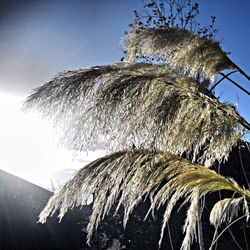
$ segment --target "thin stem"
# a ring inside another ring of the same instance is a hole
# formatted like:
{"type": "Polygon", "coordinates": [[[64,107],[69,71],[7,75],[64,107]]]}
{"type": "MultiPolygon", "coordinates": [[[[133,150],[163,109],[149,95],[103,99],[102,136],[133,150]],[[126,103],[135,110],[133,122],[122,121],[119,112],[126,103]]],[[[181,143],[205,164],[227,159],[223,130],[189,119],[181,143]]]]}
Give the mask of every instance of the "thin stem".
{"type": "MultiPolygon", "coordinates": [[[[239,249],[243,250],[244,249],[240,246],[235,237],[233,234],[233,232],[231,228],[229,226],[228,230],[233,240],[239,249]]],[[[228,222],[226,225],[228,226],[228,222]]]]}
{"type": "Polygon", "coordinates": [[[243,91],[249,95],[250,95],[250,92],[244,88],[242,87],[237,83],[233,80],[223,73],[220,73],[220,75],[221,75],[235,85],[243,91]]]}
{"type": "MultiPolygon", "coordinates": [[[[210,249],[216,242],[216,248],[217,250],[216,234],[218,237],[218,231],[219,225],[217,224],[215,228],[215,230],[212,241],[211,245],[209,249],[210,250],[210,249]]],[[[234,197],[236,193],[237,192],[234,192],[229,203],[228,203],[221,216],[223,216],[228,208],[234,197]]],[[[220,200],[222,199],[221,194],[221,190],[219,190],[219,194],[220,200]]]]}
{"type": "Polygon", "coordinates": [[[233,67],[235,69],[240,73],[247,79],[250,81],[250,76],[247,75],[240,67],[230,60],[233,67]]]}
{"type": "Polygon", "coordinates": [[[239,155],[240,163],[243,173],[243,174],[248,186],[248,188],[250,188],[250,184],[245,170],[242,158],[240,144],[238,147],[239,155]]]}
{"type": "Polygon", "coordinates": [[[210,250],[212,250],[213,245],[214,245],[223,234],[229,227],[238,221],[245,217],[246,217],[246,215],[242,215],[242,216],[238,218],[229,224],[228,223],[227,227],[225,227],[222,231],[212,243],[209,249],[210,250]]]}
{"type": "Polygon", "coordinates": [[[199,207],[199,211],[198,215],[199,214],[197,222],[198,226],[198,238],[199,246],[200,250],[205,250],[204,241],[203,233],[202,228],[202,212],[201,203],[200,201],[199,207]]]}
{"type": "Polygon", "coordinates": [[[246,246],[246,250],[249,250],[248,241],[246,235],[245,228],[245,224],[243,224],[243,232],[245,240],[246,246]]]}
{"type": "MultiPolygon", "coordinates": [[[[211,91],[217,87],[219,83],[223,81],[225,78],[226,77],[222,77],[218,82],[214,84],[212,88],[209,90],[211,91]]],[[[229,72],[231,73],[226,74],[227,77],[232,74],[239,71],[235,70],[233,71],[229,72]]]]}
{"type": "MultiPolygon", "coordinates": [[[[224,110],[224,109],[223,105],[219,103],[210,97],[209,97],[205,95],[194,92],[192,92],[193,95],[201,97],[205,99],[210,103],[216,107],[217,109],[225,111],[224,110]]],[[[247,130],[248,130],[249,133],[250,131],[250,124],[242,117],[237,113],[233,113],[229,114],[231,115],[237,119],[239,123],[240,124],[247,130]]],[[[225,74],[221,73],[219,74],[221,74],[225,76],[225,74]]],[[[226,77],[228,79],[232,81],[230,78],[226,77]]],[[[175,86],[174,83],[173,85],[175,86]]],[[[250,91],[249,94],[250,96],[250,91]]]]}
{"type": "Polygon", "coordinates": [[[169,221],[167,221],[167,229],[170,243],[171,247],[171,250],[174,250],[173,243],[172,239],[171,234],[169,223],[169,221]]]}

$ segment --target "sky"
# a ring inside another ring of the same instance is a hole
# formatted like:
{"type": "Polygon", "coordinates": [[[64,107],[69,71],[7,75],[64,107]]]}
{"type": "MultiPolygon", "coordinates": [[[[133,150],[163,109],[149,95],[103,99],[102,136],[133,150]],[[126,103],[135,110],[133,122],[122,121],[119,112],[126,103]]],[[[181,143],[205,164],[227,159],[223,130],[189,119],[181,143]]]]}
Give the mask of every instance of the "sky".
{"type": "MultiPolygon", "coordinates": [[[[15,174],[46,188],[51,187],[51,180],[57,183],[63,181],[73,174],[78,169],[88,162],[104,152],[76,155],[58,146],[58,138],[53,134],[50,124],[42,119],[35,113],[26,114],[20,111],[22,102],[33,89],[48,81],[59,72],[66,70],[90,67],[96,65],[111,64],[120,60],[123,55],[120,40],[134,18],[133,10],[142,10],[142,0],[24,0],[0,0],[0,7],[0,115],[1,119],[0,128],[0,168],[15,174]]],[[[211,15],[215,16],[218,30],[217,38],[225,51],[231,52],[230,58],[250,75],[250,48],[249,44],[250,36],[250,19],[249,15],[250,1],[246,0],[200,0],[200,24],[207,24],[211,15]]],[[[216,90],[216,94],[223,100],[237,105],[240,113],[250,122],[250,110],[249,105],[250,97],[239,90],[230,83],[225,81],[216,90]]],[[[250,82],[236,73],[233,78],[244,87],[250,91],[250,82]]]]}

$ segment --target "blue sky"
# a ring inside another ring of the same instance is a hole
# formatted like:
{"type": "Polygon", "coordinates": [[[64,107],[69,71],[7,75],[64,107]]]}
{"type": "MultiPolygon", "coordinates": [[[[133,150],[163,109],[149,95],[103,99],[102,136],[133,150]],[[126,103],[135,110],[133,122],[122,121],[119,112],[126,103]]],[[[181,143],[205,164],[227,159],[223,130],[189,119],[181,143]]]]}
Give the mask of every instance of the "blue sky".
{"type": "MultiPolygon", "coordinates": [[[[59,72],[64,70],[82,68],[104,64],[111,64],[120,60],[122,56],[122,48],[120,44],[120,38],[128,28],[128,24],[133,21],[133,10],[142,10],[142,0],[18,0],[1,0],[0,5],[0,94],[4,93],[10,96],[15,96],[22,99],[34,88],[46,82],[59,72]]],[[[250,1],[246,0],[200,0],[200,24],[208,24],[211,15],[216,16],[216,20],[218,31],[217,39],[221,42],[223,49],[231,52],[230,58],[250,75],[250,48],[249,44],[250,36],[250,18],[249,14],[250,6],[250,1]]],[[[216,93],[224,100],[238,105],[240,113],[250,121],[250,110],[249,105],[250,97],[240,91],[230,83],[225,81],[217,88],[216,93]]],[[[250,82],[235,73],[234,79],[250,91],[250,82]]],[[[3,104],[4,112],[9,113],[7,106],[3,104]]],[[[12,136],[13,132],[9,130],[9,136],[12,136]]],[[[16,138],[12,138],[14,146],[16,138]]],[[[6,122],[6,128],[10,126],[6,122]]],[[[12,102],[11,97],[8,103],[12,102]]]]}
{"type": "MultiPolygon", "coordinates": [[[[1,82],[0,89],[15,93],[25,93],[31,88],[43,83],[59,71],[102,64],[112,63],[119,60],[122,56],[120,39],[124,31],[128,29],[128,25],[133,19],[133,9],[142,10],[142,4],[141,0],[50,0],[25,0],[13,1],[1,1],[1,6],[2,13],[0,17],[0,58],[1,62],[0,77],[1,82]]],[[[248,45],[250,20],[249,16],[250,2],[246,0],[200,0],[200,17],[201,23],[207,24],[211,15],[217,16],[218,37],[225,51],[231,51],[231,58],[245,70],[250,72],[250,63],[248,59],[250,49],[248,45]]],[[[245,81],[241,80],[243,85],[245,81]]]]}

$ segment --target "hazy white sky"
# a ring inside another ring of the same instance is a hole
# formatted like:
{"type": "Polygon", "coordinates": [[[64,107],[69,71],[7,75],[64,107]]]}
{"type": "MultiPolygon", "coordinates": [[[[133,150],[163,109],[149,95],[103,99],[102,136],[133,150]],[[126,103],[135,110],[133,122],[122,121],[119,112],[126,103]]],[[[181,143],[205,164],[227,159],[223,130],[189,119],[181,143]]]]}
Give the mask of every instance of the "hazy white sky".
{"type": "MultiPolygon", "coordinates": [[[[33,1],[29,0],[0,0],[0,7],[0,112],[0,167],[45,187],[50,187],[50,179],[54,176],[68,177],[78,168],[82,166],[102,152],[88,156],[84,155],[72,161],[72,152],[68,152],[63,149],[58,149],[56,140],[52,135],[49,125],[35,114],[24,114],[20,112],[21,103],[32,89],[46,82],[60,71],[116,62],[122,57],[120,39],[129,24],[133,19],[133,10],[142,8],[141,0],[42,0],[33,1]]],[[[201,8],[201,23],[206,22],[211,15],[217,16],[218,39],[222,41],[222,46],[225,51],[232,51],[231,58],[250,75],[250,63],[249,58],[250,52],[249,39],[250,20],[249,15],[250,1],[246,0],[200,0],[201,8]]],[[[217,90],[217,95],[222,95],[222,98],[232,103],[238,103],[240,113],[250,121],[249,97],[230,84],[226,82],[220,85],[217,90]]],[[[250,91],[250,84],[243,78],[235,74],[234,78],[250,91]]]]}
{"type": "Polygon", "coordinates": [[[49,122],[44,120],[35,112],[23,113],[20,109],[23,99],[11,95],[5,94],[0,92],[0,114],[1,120],[0,139],[0,169],[10,172],[45,188],[50,188],[52,183],[56,186],[71,176],[74,172],[103,153],[102,151],[84,153],[76,155],[72,152],[58,146],[58,139],[53,132],[52,126],[49,122]]]}
{"type": "Polygon", "coordinates": [[[22,98],[6,94],[0,92],[0,114],[1,120],[0,139],[0,151],[1,155],[0,160],[0,168],[21,177],[45,188],[50,188],[52,183],[56,186],[74,174],[75,170],[80,168],[97,157],[103,155],[104,151],[88,152],[89,153],[74,154],[74,152],[59,147],[58,143],[58,139],[53,132],[53,129],[50,123],[41,118],[39,114],[35,112],[23,113],[20,109],[22,101],[22,98]]]}

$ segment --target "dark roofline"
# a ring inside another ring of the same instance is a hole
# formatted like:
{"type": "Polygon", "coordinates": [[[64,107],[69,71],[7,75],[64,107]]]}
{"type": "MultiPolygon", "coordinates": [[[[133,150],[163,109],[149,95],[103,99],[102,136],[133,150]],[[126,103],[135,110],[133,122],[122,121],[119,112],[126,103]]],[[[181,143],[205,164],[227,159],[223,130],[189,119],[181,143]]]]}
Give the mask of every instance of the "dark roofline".
{"type": "Polygon", "coordinates": [[[0,177],[2,177],[6,178],[10,181],[14,181],[14,182],[26,185],[32,186],[37,189],[38,187],[42,192],[42,190],[49,193],[49,195],[51,195],[54,193],[52,192],[51,191],[40,186],[26,180],[22,178],[5,171],[1,169],[0,170],[0,177]]]}

